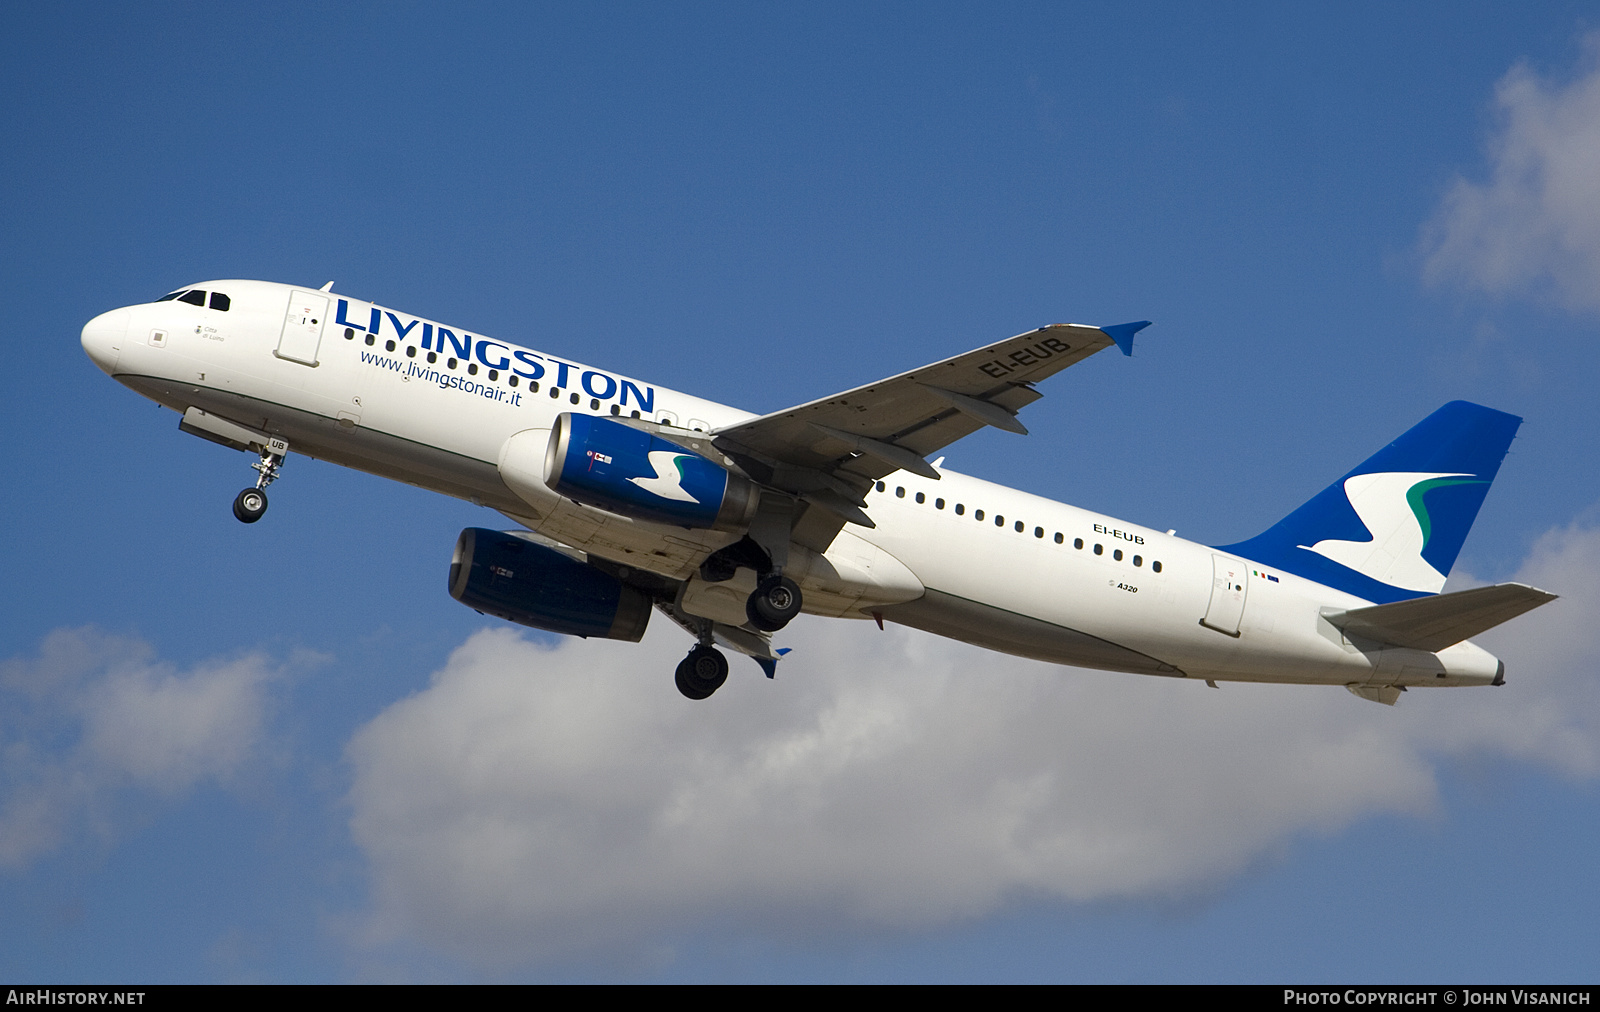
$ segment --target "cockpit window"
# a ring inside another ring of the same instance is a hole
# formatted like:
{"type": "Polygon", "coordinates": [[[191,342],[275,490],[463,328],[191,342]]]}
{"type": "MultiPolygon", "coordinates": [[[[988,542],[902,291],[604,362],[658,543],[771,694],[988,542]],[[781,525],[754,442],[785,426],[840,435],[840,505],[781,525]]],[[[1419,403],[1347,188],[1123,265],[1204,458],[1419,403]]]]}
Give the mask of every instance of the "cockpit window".
{"type": "Polygon", "coordinates": [[[155,301],[159,302],[175,300],[185,292],[180,290],[163,296],[155,301]]]}
{"type": "Polygon", "coordinates": [[[182,294],[178,300],[182,302],[204,308],[206,293],[200,290],[192,290],[182,294]]]}
{"type": "Polygon", "coordinates": [[[230,298],[225,294],[218,292],[211,292],[209,307],[214,310],[224,311],[225,312],[229,310],[231,302],[230,298]]]}

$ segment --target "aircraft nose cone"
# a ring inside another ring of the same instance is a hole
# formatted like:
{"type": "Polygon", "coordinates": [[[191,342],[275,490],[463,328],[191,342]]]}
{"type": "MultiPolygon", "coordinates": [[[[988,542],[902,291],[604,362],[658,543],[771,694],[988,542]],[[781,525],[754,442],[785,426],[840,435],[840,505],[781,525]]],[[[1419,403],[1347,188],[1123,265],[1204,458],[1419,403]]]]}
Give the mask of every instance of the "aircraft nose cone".
{"type": "Polygon", "coordinates": [[[81,342],[85,351],[95,365],[111,376],[114,372],[131,318],[130,310],[123,308],[102,314],[89,321],[82,329],[81,342]]]}

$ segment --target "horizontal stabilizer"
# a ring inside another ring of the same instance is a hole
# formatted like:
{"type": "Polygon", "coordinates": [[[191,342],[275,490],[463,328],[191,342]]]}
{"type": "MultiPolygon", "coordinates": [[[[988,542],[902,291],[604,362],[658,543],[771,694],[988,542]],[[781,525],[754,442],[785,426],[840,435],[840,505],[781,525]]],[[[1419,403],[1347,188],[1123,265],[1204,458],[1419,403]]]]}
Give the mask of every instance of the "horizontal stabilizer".
{"type": "Polygon", "coordinates": [[[1345,611],[1330,612],[1325,616],[1330,623],[1347,634],[1397,646],[1436,652],[1472,637],[1555,599],[1555,595],[1522,584],[1506,583],[1345,611]]]}

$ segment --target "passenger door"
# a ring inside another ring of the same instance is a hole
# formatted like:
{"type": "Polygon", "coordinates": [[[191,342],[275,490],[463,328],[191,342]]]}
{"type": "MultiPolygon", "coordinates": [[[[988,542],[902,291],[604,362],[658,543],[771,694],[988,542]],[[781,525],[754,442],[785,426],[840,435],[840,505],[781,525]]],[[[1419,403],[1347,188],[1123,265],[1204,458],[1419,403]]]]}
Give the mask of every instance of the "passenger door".
{"type": "Polygon", "coordinates": [[[1213,554],[1213,586],[1206,614],[1200,623],[1207,627],[1235,638],[1240,635],[1240,625],[1248,588],[1247,565],[1239,560],[1221,555],[1213,554]]]}
{"type": "Polygon", "coordinates": [[[314,367],[319,363],[317,358],[328,309],[328,298],[318,293],[294,291],[291,295],[279,343],[275,353],[279,358],[314,367]]]}

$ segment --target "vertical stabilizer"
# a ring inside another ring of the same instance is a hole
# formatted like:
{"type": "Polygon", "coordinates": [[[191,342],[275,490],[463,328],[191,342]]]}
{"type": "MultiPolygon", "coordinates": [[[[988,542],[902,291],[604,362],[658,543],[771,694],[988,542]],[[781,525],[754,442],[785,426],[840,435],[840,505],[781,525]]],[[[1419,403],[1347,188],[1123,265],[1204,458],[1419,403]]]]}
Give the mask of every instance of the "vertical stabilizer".
{"type": "Polygon", "coordinates": [[[1519,417],[1460,400],[1446,404],[1261,535],[1220,549],[1318,582],[1380,604],[1440,592],[1521,421],[1519,417]]]}

